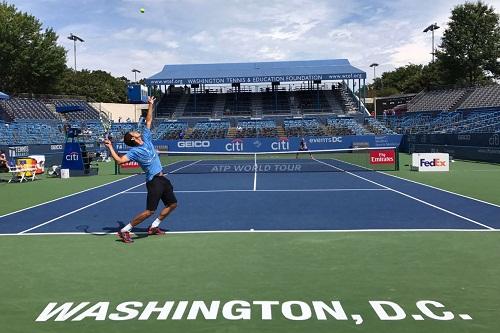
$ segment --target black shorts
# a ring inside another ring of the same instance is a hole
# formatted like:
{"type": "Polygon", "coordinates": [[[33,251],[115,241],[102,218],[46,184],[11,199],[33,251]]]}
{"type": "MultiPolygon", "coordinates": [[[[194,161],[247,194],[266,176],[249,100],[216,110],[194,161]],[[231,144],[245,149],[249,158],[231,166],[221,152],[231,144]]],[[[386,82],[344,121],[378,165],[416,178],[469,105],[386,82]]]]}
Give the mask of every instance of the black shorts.
{"type": "Polygon", "coordinates": [[[147,192],[147,210],[154,211],[157,209],[160,198],[165,206],[178,202],[173,191],[173,187],[171,183],[168,179],[163,176],[156,176],[150,181],[146,182],[147,192]]]}

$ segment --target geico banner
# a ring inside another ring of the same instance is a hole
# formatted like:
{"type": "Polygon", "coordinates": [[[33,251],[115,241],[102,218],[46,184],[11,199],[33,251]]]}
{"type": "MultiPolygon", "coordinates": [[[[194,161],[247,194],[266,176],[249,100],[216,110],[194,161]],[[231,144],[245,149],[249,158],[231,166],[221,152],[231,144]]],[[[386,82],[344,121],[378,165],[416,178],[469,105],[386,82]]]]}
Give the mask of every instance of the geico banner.
{"type": "Polygon", "coordinates": [[[412,169],[420,171],[449,171],[449,162],[450,164],[449,154],[445,153],[412,153],[412,169]]]}
{"type": "MultiPolygon", "coordinates": [[[[155,141],[154,146],[163,148],[160,150],[195,152],[264,152],[287,151],[294,151],[299,150],[301,137],[283,137],[281,138],[247,138],[225,139],[201,140],[183,140],[155,141]]],[[[304,137],[306,144],[310,150],[343,149],[360,146],[365,147],[399,147],[403,135],[387,135],[381,136],[365,135],[363,136],[341,136],[319,137],[304,137]]]]}

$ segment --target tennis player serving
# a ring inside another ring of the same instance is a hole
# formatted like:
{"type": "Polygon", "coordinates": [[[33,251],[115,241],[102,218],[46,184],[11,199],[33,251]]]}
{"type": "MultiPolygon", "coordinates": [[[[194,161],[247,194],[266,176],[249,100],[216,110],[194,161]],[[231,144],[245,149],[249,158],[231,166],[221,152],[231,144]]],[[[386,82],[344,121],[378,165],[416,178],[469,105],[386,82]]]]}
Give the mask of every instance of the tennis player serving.
{"type": "Polygon", "coordinates": [[[128,146],[132,147],[125,155],[119,156],[114,149],[111,141],[107,139],[103,142],[109,150],[112,157],[117,163],[122,164],[130,161],[134,161],[138,163],[146,174],[147,200],[146,209],[134,217],[131,222],[121,229],[117,234],[124,243],[131,243],[133,240],[130,235],[130,230],[154,214],[161,199],[165,206],[148,230],[148,235],[162,235],[166,233],[159,228],[160,223],[177,207],[177,200],[173,191],[173,187],[170,182],[165,176],[163,172],[159,157],[153,145],[151,131],[153,107],[155,101],[154,97],[148,97],[148,111],[146,117],[146,125],[142,134],[136,131],[127,132],[124,136],[124,143],[128,146]]]}

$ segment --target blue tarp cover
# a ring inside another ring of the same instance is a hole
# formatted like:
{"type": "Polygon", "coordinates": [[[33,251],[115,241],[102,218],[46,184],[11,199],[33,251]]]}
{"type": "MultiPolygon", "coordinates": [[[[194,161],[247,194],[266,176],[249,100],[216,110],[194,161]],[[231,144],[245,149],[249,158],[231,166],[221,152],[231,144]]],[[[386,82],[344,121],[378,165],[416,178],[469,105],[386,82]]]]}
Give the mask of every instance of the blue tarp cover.
{"type": "Polygon", "coordinates": [[[75,105],[72,105],[68,106],[56,106],[56,112],[61,113],[66,113],[71,112],[82,111],[84,110],[82,106],[75,105]]]}

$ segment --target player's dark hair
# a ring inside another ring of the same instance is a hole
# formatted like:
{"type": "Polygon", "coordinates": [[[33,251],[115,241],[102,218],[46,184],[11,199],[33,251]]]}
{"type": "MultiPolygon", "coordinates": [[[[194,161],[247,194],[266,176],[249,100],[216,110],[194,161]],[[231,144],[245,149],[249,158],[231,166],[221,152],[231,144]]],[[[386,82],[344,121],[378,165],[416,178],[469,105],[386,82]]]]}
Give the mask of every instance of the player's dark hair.
{"type": "Polygon", "coordinates": [[[134,147],[138,145],[137,142],[134,141],[131,132],[127,132],[124,136],[124,142],[127,146],[134,147]]]}

